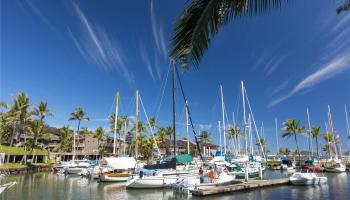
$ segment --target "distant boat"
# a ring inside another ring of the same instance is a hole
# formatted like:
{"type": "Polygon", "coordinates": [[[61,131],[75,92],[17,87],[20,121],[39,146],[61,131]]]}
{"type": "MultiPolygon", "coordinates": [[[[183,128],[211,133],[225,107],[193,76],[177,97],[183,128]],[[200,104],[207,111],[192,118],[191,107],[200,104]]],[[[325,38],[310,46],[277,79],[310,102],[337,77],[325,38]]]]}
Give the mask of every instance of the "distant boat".
{"type": "Polygon", "coordinates": [[[323,176],[319,176],[315,173],[312,173],[307,170],[303,170],[300,172],[295,172],[290,178],[291,183],[295,185],[314,185],[323,184],[327,183],[327,177],[323,176]]]}
{"type": "Polygon", "coordinates": [[[132,175],[135,170],[137,162],[136,161],[133,157],[105,157],[107,158],[103,158],[100,162],[100,167],[105,168],[109,168],[113,170],[114,171],[102,173],[99,176],[101,182],[125,182],[131,179],[132,175]]]}
{"type": "Polygon", "coordinates": [[[328,172],[339,173],[346,172],[346,166],[340,161],[342,160],[334,159],[336,160],[332,160],[326,164],[325,171],[328,172]]]}

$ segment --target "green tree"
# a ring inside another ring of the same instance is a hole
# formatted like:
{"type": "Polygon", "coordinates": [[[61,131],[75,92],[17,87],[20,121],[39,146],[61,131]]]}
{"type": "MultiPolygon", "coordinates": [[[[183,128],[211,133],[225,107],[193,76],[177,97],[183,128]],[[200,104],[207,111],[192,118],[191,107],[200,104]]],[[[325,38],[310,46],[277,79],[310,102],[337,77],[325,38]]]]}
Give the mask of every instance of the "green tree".
{"type": "Polygon", "coordinates": [[[287,138],[294,137],[295,142],[297,149],[297,150],[299,157],[299,161],[300,159],[300,154],[299,147],[297,139],[297,135],[305,135],[305,131],[304,133],[305,128],[303,126],[299,125],[299,121],[298,121],[294,119],[289,119],[283,123],[284,128],[283,126],[282,130],[285,131],[286,131],[282,136],[282,138],[287,138]]]}
{"type": "Polygon", "coordinates": [[[121,138],[122,132],[125,138],[126,131],[128,128],[129,124],[129,120],[127,116],[122,116],[118,117],[116,127],[115,125],[115,114],[111,114],[109,117],[109,126],[110,132],[114,134],[114,132],[116,132],[118,136],[119,142],[119,147],[121,147],[121,138]],[[115,129],[116,128],[116,131],[115,129]]]}
{"type": "MultiPolygon", "coordinates": [[[[242,135],[240,128],[234,125],[230,125],[227,131],[228,135],[228,139],[233,141],[234,145],[235,143],[236,148],[238,148],[239,139],[242,135]]],[[[240,150],[239,148],[238,150],[240,150]]]]}
{"type": "Polygon", "coordinates": [[[259,1],[245,0],[193,0],[185,9],[175,23],[173,30],[173,33],[170,44],[171,46],[170,57],[175,60],[181,63],[183,67],[188,67],[188,64],[198,66],[200,60],[203,56],[213,38],[217,35],[220,29],[234,19],[240,18],[244,16],[257,16],[269,12],[272,8],[279,7],[284,3],[288,1],[284,0],[263,0],[259,1]]]}
{"type": "Polygon", "coordinates": [[[257,145],[259,147],[258,150],[259,152],[261,148],[262,149],[265,157],[267,154],[267,143],[265,139],[264,138],[260,138],[260,140],[257,140],[256,144],[254,145],[257,145]]]}
{"type": "Polygon", "coordinates": [[[326,132],[325,134],[324,132],[323,139],[325,140],[326,144],[324,146],[323,150],[328,152],[329,157],[331,157],[331,153],[335,153],[335,150],[333,145],[335,144],[334,135],[332,132],[326,132]]]}
{"type": "Polygon", "coordinates": [[[165,153],[166,155],[170,155],[170,149],[169,149],[170,147],[169,142],[170,142],[172,141],[167,142],[167,139],[168,135],[166,129],[162,127],[160,127],[157,132],[157,143],[159,144],[159,148],[164,149],[165,149],[165,153]]]}
{"type": "MultiPolygon", "coordinates": [[[[275,8],[279,8],[288,2],[288,0],[192,0],[177,19],[174,24],[173,31],[170,43],[170,57],[181,64],[185,69],[189,69],[191,65],[196,68],[204,54],[209,47],[210,43],[219,32],[222,27],[237,19],[244,17],[259,16],[268,13],[275,8]]],[[[338,13],[350,9],[350,0],[343,0],[346,2],[336,10],[338,13]]]]}
{"type": "Polygon", "coordinates": [[[286,155],[286,156],[290,155],[291,151],[292,150],[290,150],[287,148],[286,147],[283,151],[283,148],[279,148],[279,153],[282,155],[286,155]]]}
{"type": "Polygon", "coordinates": [[[199,140],[202,142],[200,143],[206,144],[211,142],[210,134],[209,132],[204,130],[205,131],[201,131],[199,135],[199,140]]]}
{"type": "Polygon", "coordinates": [[[0,112],[0,143],[5,142],[3,141],[9,142],[13,137],[14,132],[15,134],[15,123],[16,119],[11,113],[5,112],[0,112]]]}
{"type": "Polygon", "coordinates": [[[339,6],[337,9],[337,13],[339,14],[344,11],[346,11],[350,9],[350,0],[346,0],[343,5],[339,6]]]}
{"type": "MultiPolygon", "coordinates": [[[[89,117],[87,117],[83,109],[79,107],[80,108],[76,108],[75,111],[70,114],[69,122],[70,121],[78,121],[77,129],[77,133],[79,133],[80,129],[81,120],[82,121],[88,121],[90,120],[89,117]]],[[[75,135],[75,131],[73,134],[73,144],[75,144],[76,140],[75,135]]],[[[72,150],[75,152],[75,149],[72,150]]]]}
{"type": "Polygon", "coordinates": [[[313,138],[315,138],[316,142],[317,155],[319,158],[319,149],[318,138],[320,135],[320,128],[322,127],[318,126],[316,127],[312,127],[311,133],[313,138]]]}
{"type": "Polygon", "coordinates": [[[165,127],[164,131],[165,129],[165,134],[169,137],[169,141],[171,144],[172,140],[172,137],[174,133],[174,130],[172,126],[170,125],[166,127],[165,127]]]}
{"type": "Polygon", "coordinates": [[[59,129],[59,141],[58,145],[55,150],[62,153],[63,152],[71,152],[72,150],[72,137],[73,131],[68,127],[70,126],[63,126],[63,127],[59,129]]]}
{"type": "Polygon", "coordinates": [[[31,139],[29,141],[30,151],[30,155],[31,153],[34,158],[34,154],[33,150],[38,147],[37,144],[38,139],[42,137],[43,133],[44,125],[42,121],[40,120],[34,120],[29,123],[29,125],[28,129],[31,136],[31,139]]]}
{"type": "Polygon", "coordinates": [[[33,111],[33,115],[37,116],[42,123],[43,123],[45,118],[48,116],[53,116],[53,115],[49,109],[46,102],[41,101],[36,107],[34,107],[33,111]]]}
{"type": "MultiPolygon", "coordinates": [[[[96,128],[94,135],[94,137],[98,139],[98,144],[99,148],[102,140],[103,141],[107,139],[107,135],[106,137],[105,132],[103,128],[101,127],[97,127],[99,128],[96,128]]],[[[101,151],[100,153],[102,153],[101,151]]]]}

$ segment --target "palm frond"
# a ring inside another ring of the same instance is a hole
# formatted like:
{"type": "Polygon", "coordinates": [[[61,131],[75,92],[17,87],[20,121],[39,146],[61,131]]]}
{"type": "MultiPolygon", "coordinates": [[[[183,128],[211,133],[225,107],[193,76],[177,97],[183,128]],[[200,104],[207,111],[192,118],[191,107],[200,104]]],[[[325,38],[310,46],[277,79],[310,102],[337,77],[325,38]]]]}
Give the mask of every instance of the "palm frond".
{"type": "Polygon", "coordinates": [[[344,4],[338,7],[336,11],[338,15],[339,14],[342,13],[342,12],[350,10],[350,0],[347,0],[344,4]]]}
{"type": "Polygon", "coordinates": [[[254,16],[263,14],[269,12],[272,8],[279,7],[289,0],[211,0],[193,0],[182,13],[175,23],[173,30],[173,34],[170,43],[171,46],[170,57],[181,65],[183,69],[188,69],[192,66],[196,69],[200,61],[212,40],[218,33],[221,28],[233,19],[237,19],[243,16],[254,16]]]}

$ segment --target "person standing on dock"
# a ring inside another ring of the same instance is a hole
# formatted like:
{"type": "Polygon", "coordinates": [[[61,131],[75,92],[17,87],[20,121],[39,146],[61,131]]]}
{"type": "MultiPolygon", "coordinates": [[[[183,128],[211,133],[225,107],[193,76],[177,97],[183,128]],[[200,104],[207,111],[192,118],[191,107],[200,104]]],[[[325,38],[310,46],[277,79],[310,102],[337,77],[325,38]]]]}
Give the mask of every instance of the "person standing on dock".
{"type": "Polygon", "coordinates": [[[210,166],[209,168],[210,172],[209,173],[209,177],[212,183],[213,182],[214,182],[216,178],[216,175],[214,169],[210,166]]]}
{"type": "Polygon", "coordinates": [[[200,183],[203,183],[204,181],[204,172],[201,166],[199,170],[200,183]]]}

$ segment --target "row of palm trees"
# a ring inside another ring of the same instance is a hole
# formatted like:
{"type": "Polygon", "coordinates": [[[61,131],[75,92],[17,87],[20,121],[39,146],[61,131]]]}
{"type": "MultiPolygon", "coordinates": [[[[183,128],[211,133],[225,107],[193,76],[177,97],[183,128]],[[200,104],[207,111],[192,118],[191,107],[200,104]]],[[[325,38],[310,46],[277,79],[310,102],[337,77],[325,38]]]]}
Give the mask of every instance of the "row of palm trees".
{"type": "MultiPolygon", "coordinates": [[[[316,150],[316,154],[319,158],[320,153],[319,152],[319,139],[321,135],[325,142],[322,149],[324,151],[325,151],[330,157],[332,153],[335,153],[334,145],[339,143],[339,140],[335,140],[334,133],[330,132],[321,133],[321,126],[314,126],[311,128],[312,146],[315,140],[316,150]]],[[[296,146],[296,150],[295,153],[300,156],[300,151],[298,139],[298,136],[302,136],[309,137],[308,133],[306,132],[305,127],[301,125],[299,121],[295,119],[287,119],[283,124],[283,128],[281,129],[285,132],[280,136],[286,139],[293,138],[296,146]]],[[[244,137],[243,133],[239,127],[234,125],[229,125],[227,131],[225,132],[227,135],[228,141],[234,144],[235,148],[240,149],[240,139],[244,137]]],[[[267,142],[265,138],[261,137],[257,139],[255,145],[259,147],[258,150],[262,149],[262,150],[266,156],[268,151],[267,146],[267,142]]],[[[291,150],[287,148],[284,149],[280,148],[278,154],[285,155],[289,155],[291,152],[291,150]]]]}

